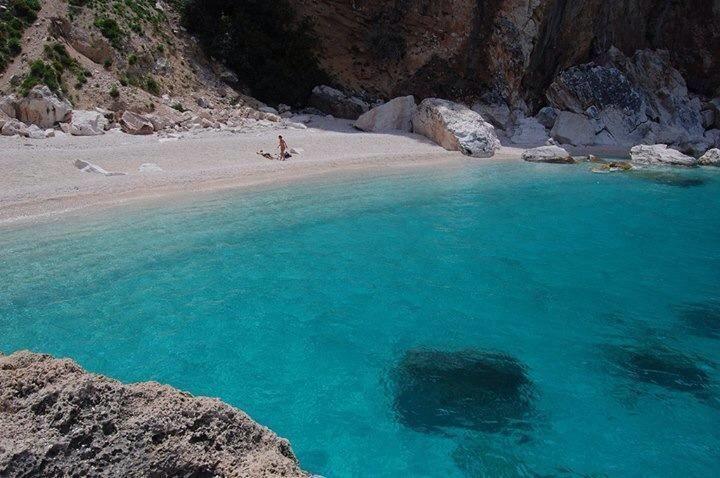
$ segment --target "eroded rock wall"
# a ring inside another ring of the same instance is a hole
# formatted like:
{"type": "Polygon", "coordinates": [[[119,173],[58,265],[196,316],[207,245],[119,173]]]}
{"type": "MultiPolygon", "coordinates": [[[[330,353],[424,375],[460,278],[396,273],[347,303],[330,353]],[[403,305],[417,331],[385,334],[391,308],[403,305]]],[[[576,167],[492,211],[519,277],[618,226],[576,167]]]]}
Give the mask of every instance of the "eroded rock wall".
{"type": "Polygon", "coordinates": [[[687,0],[679,3],[661,0],[371,0],[290,0],[300,14],[313,19],[323,47],[322,64],[342,86],[386,97],[409,94],[422,98],[434,96],[469,100],[483,95],[498,96],[514,106],[525,100],[534,108],[542,106],[545,91],[559,72],[572,66],[588,62],[614,45],[630,57],[637,49],[668,49],[674,66],[684,74],[691,90],[710,96],[720,93],[720,0],[687,0]]]}

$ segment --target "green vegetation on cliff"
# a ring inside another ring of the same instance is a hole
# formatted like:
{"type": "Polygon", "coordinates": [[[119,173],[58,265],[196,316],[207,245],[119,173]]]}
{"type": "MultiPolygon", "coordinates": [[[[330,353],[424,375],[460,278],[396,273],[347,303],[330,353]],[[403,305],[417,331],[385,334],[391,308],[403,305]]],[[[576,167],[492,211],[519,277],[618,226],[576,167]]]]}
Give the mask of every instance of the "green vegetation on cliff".
{"type": "Polygon", "coordinates": [[[84,69],[80,64],[69,55],[64,45],[56,42],[44,45],[44,59],[37,59],[31,65],[30,71],[25,76],[19,88],[20,94],[24,96],[35,86],[44,84],[50,88],[53,92],[60,93],[65,93],[67,90],[63,82],[63,75],[67,72],[73,75],[76,81],[75,87],[79,89],[87,82],[87,78],[92,75],[88,70],[84,69]]]}
{"type": "Polygon", "coordinates": [[[295,13],[287,0],[247,0],[240,2],[229,2],[222,0],[185,0],[179,3],[183,16],[183,22],[190,32],[197,35],[206,54],[221,61],[236,73],[242,82],[250,88],[252,95],[263,101],[276,103],[301,104],[306,100],[314,86],[327,81],[327,75],[320,69],[315,52],[318,47],[311,23],[306,20],[299,22],[293,21],[295,13]]]}
{"type": "Polygon", "coordinates": [[[36,20],[37,14],[41,7],[39,0],[9,0],[4,9],[0,9],[0,73],[6,69],[12,58],[21,53],[21,40],[23,32],[27,26],[36,20]]]}

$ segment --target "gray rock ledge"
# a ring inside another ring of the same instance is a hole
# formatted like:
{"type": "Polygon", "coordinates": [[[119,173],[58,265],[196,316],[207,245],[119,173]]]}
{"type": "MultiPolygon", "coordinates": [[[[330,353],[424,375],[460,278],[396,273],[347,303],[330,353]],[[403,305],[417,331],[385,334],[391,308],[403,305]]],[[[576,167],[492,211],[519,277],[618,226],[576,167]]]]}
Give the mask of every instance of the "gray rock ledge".
{"type": "Polygon", "coordinates": [[[254,421],[243,412],[215,399],[192,396],[168,386],[150,382],[126,385],[105,377],[86,372],[74,362],[23,351],[0,357],[0,477],[36,476],[50,477],[79,476],[111,477],[124,476],[231,477],[308,477],[300,468],[288,442],[254,421]]]}

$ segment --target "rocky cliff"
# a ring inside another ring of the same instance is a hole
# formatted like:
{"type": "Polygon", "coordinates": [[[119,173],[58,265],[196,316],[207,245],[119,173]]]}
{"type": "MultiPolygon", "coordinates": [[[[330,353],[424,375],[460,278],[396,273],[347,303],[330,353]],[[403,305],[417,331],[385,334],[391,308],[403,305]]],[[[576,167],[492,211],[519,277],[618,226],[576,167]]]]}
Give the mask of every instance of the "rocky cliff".
{"type": "Polygon", "coordinates": [[[576,65],[590,62],[614,46],[629,56],[642,49],[664,49],[669,51],[671,63],[684,75],[691,90],[709,96],[720,96],[720,0],[687,0],[682,2],[663,0],[451,0],[444,1],[420,0],[290,0],[301,15],[313,18],[322,46],[322,65],[343,87],[364,90],[385,97],[412,94],[421,97],[477,98],[483,95],[496,95],[515,106],[523,100],[536,109],[543,106],[545,91],[561,71],[576,65]]]}
{"type": "Polygon", "coordinates": [[[463,101],[491,121],[512,144],[542,144],[550,137],[562,144],[625,147],[641,144],[666,143],[695,156],[720,143],[720,59],[720,0],[690,0],[682,2],[659,0],[452,0],[441,2],[426,0],[365,1],[341,0],[291,0],[301,14],[312,18],[322,46],[321,65],[344,89],[386,98],[410,94],[420,98],[437,97],[463,101]]]}
{"type": "Polygon", "coordinates": [[[70,360],[58,360],[46,355],[19,352],[9,356],[0,356],[0,477],[129,476],[242,477],[307,477],[300,468],[288,442],[255,422],[244,413],[217,400],[196,397],[156,383],[125,385],[104,377],[88,373],[70,360]]]}

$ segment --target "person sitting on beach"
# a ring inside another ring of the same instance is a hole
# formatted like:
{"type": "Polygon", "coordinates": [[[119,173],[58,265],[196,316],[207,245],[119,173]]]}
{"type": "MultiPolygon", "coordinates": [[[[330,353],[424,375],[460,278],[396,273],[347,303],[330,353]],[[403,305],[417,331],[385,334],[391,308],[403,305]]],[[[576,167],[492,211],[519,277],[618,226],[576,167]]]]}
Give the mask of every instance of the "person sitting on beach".
{"type": "Polygon", "coordinates": [[[279,159],[284,161],[286,159],[287,151],[288,147],[287,144],[283,138],[282,135],[279,135],[279,141],[280,157],[279,159]]]}

